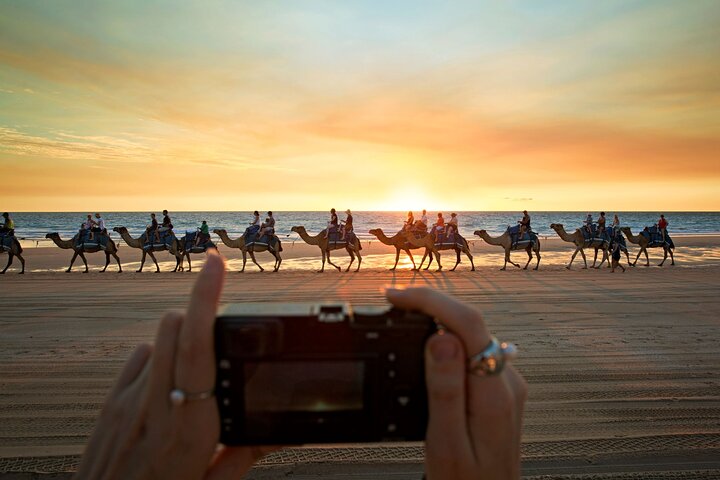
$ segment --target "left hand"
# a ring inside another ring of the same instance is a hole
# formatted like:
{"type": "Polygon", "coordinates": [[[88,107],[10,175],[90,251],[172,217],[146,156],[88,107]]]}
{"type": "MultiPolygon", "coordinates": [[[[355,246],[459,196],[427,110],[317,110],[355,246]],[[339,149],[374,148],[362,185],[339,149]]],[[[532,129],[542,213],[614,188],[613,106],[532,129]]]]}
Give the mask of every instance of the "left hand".
{"type": "Polygon", "coordinates": [[[218,480],[228,478],[238,478],[249,470],[255,461],[273,449],[257,447],[219,447],[219,416],[215,398],[191,401],[179,406],[170,404],[169,393],[176,388],[192,393],[214,390],[215,366],[213,330],[217,306],[222,289],[225,270],[224,261],[215,249],[208,252],[206,264],[193,287],[190,303],[185,313],[167,313],[160,322],[154,347],[144,343],[136,349],[126,364],[107,400],[83,456],[76,479],[150,479],[173,478],[218,480]]]}

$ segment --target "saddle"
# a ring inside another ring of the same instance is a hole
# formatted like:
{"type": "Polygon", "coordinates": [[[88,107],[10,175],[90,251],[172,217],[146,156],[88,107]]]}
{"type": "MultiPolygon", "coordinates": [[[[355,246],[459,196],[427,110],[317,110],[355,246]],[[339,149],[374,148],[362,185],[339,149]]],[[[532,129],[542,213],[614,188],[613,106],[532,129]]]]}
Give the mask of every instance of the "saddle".
{"type": "Polygon", "coordinates": [[[195,253],[200,253],[205,251],[209,248],[214,248],[217,246],[211,241],[209,234],[206,240],[201,242],[197,245],[195,245],[195,240],[196,236],[200,234],[199,232],[188,232],[184,237],[183,247],[186,252],[195,253]]]}
{"type": "Polygon", "coordinates": [[[90,230],[82,230],[78,235],[75,243],[76,247],[84,250],[89,249],[99,248],[103,250],[107,248],[110,238],[106,231],[100,232],[93,232],[93,238],[90,239],[90,230]]]}
{"type": "Polygon", "coordinates": [[[247,232],[244,236],[246,248],[255,245],[266,245],[270,251],[275,251],[279,252],[283,251],[282,245],[280,239],[275,235],[274,228],[270,232],[265,232],[262,236],[258,236],[259,234],[257,230],[252,233],[247,232]]]}
{"type": "Polygon", "coordinates": [[[511,243],[513,248],[516,248],[521,245],[525,244],[530,243],[534,245],[538,239],[537,234],[530,229],[523,233],[522,237],[520,237],[520,225],[513,226],[508,226],[507,232],[511,238],[511,243]]]}
{"type": "MultiPolygon", "coordinates": [[[[328,241],[330,245],[337,246],[342,246],[350,244],[354,244],[357,237],[354,232],[346,232],[344,239],[341,238],[342,236],[341,232],[331,227],[328,237],[328,241]]],[[[360,243],[360,249],[362,249],[362,245],[360,243]]]]}
{"type": "Polygon", "coordinates": [[[166,230],[168,231],[158,232],[160,240],[159,242],[157,241],[154,233],[148,237],[148,233],[146,231],[141,237],[143,240],[143,249],[147,250],[151,248],[158,250],[159,249],[169,249],[175,236],[171,230],[166,230]]]}
{"type": "Polygon", "coordinates": [[[590,232],[584,224],[580,229],[583,235],[584,241],[587,245],[596,241],[609,242],[610,238],[608,235],[607,228],[601,235],[599,228],[597,224],[594,223],[590,225],[590,232]]]}
{"type": "Polygon", "coordinates": [[[655,225],[650,227],[646,227],[641,233],[649,242],[648,247],[661,247],[666,245],[673,250],[675,248],[674,243],[669,234],[666,231],[663,240],[663,232],[655,225]]]}
{"type": "Polygon", "coordinates": [[[10,251],[12,248],[13,242],[16,241],[14,236],[9,233],[2,232],[4,233],[0,233],[0,251],[10,251]]]}

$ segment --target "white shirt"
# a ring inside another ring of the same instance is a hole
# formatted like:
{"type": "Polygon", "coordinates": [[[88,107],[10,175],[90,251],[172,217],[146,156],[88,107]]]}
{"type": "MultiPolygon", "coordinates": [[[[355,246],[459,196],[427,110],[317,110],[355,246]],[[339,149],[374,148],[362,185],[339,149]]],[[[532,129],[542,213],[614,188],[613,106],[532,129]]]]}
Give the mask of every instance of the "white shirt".
{"type": "Polygon", "coordinates": [[[103,218],[98,218],[95,220],[97,224],[97,227],[104,231],[105,227],[105,223],[103,218]]]}
{"type": "Polygon", "coordinates": [[[426,225],[428,224],[428,220],[427,215],[422,215],[421,220],[422,223],[426,225]]]}

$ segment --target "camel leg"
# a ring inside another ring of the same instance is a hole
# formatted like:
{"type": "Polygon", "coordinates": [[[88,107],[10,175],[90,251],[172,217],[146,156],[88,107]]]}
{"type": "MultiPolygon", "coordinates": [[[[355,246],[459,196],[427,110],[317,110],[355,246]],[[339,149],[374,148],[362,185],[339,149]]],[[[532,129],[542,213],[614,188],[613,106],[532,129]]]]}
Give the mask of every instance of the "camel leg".
{"type": "Polygon", "coordinates": [[[118,255],[116,254],[118,253],[112,253],[113,257],[115,258],[119,268],[118,273],[122,273],[122,266],[118,255]]]}
{"type": "Polygon", "coordinates": [[[657,265],[661,267],[662,267],[668,256],[668,250],[667,248],[663,248],[663,254],[664,252],[663,260],[657,265]]]}
{"type": "Polygon", "coordinates": [[[145,250],[143,249],[141,260],[141,264],[138,270],[136,270],[136,273],[141,273],[143,269],[147,254],[145,250]]]}
{"type": "Polygon", "coordinates": [[[316,272],[320,273],[323,273],[324,271],[325,264],[326,258],[325,251],[321,249],[322,257],[322,265],[321,269],[316,272]]]}
{"type": "MultiPolygon", "coordinates": [[[[160,272],[159,265],[153,252],[152,251],[148,251],[148,253],[153,261],[156,268],[156,273],[158,273],[160,272]]],[[[143,263],[145,260],[145,256],[143,256],[143,263]]],[[[140,272],[142,269],[141,267],[140,272]]]]}
{"type": "Polygon", "coordinates": [[[527,270],[528,266],[532,259],[532,252],[531,245],[528,245],[526,252],[528,256],[528,259],[526,264],[523,268],[523,270],[527,270]]]}
{"type": "Polygon", "coordinates": [[[338,272],[342,271],[341,267],[335,264],[331,261],[330,250],[327,250],[326,252],[327,262],[332,266],[336,268],[338,272]]]}
{"type": "Polygon", "coordinates": [[[631,266],[635,266],[637,262],[638,261],[640,256],[641,256],[642,252],[643,249],[641,248],[638,252],[638,253],[635,260],[631,265],[631,266]]]}
{"type": "Polygon", "coordinates": [[[635,265],[631,262],[629,252],[628,250],[625,250],[626,255],[628,264],[629,266],[633,266],[635,265]]]}
{"type": "Polygon", "coordinates": [[[88,273],[89,271],[87,262],[86,257],[85,257],[83,252],[79,252],[79,255],[83,261],[83,262],[85,266],[85,271],[82,273],[88,273]]]}
{"type": "Polygon", "coordinates": [[[70,265],[66,271],[66,273],[72,272],[71,271],[71,270],[75,261],[79,254],[79,252],[78,251],[74,251],[74,253],[71,259],[70,265]]]}
{"type": "Polygon", "coordinates": [[[437,260],[438,267],[437,271],[441,271],[442,269],[441,260],[441,256],[438,250],[430,253],[433,254],[436,256],[436,262],[437,260]]]}
{"type": "Polygon", "coordinates": [[[471,271],[475,271],[474,261],[474,257],[473,256],[470,252],[468,248],[466,252],[465,252],[471,264],[471,271]]]}
{"type": "Polygon", "coordinates": [[[569,263],[566,267],[567,269],[571,269],[572,264],[577,254],[577,253],[581,250],[577,249],[576,250],[573,254],[569,263]]]}
{"type": "Polygon", "coordinates": [[[455,266],[450,270],[454,272],[460,262],[460,249],[455,249],[456,255],[456,262],[455,266]]]}
{"type": "Polygon", "coordinates": [[[106,270],[110,262],[110,254],[107,252],[105,252],[106,258],[106,263],[104,267],[101,271],[101,273],[104,273],[106,270]]]}
{"type": "Polygon", "coordinates": [[[388,270],[393,271],[396,269],[396,268],[399,261],[400,248],[398,247],[396,247],[396,257],[395,262],[393,267],[388,270]]]}
{"type": "Polygon", "coordinates": [[[646,247],[644,250],[646,259],[646,265],[644,266],[648,267],[650,266],[649,261],[648,251],[646,247]]]}
{"type": "Polygon", "coordinates": [[[591,267],[591,268],[595,268],[595,266],[597,258],[598,252],[598,248],[595,248],[594,251],[594,256],[593,263],[591,267]]]}
{"type": "Polygon", "coordinates": [[[350,269],[352,265],[355,260],[355,256],[352,250],[348,247],[346,249],[350,257],[351,257],[350,262],[346,268],[345,272],[348,272],[350,269]]]}
{"type": "Polygon", "coordinates": [[[261,272],[265,271],[264,270],[264,268],[258,264],[254,255],[254,250],[250,250],[249,252],[251,259],[255,265],[257,265],[261,272]]]}
{"type": "Polygon", "coordinates": [[[413,270],[416,270],[416,267],[414,259],[412,254],[410,250],[411,249],[406,249],[405,251],[410,258],[411,261],[413,265],[413,270]]]}
{"type": "MultiPolygon", "coordinates": [[[[673,266],[675,265],[674,260],[674,255],[672,249],[668,249],[669,255],[670,253],[671,261],[671,266],[673,266]]],[[[24,261],[23,263],[23,271],[24,269],[24,261]]]]}
{"type": "Polygon", "coordinates": [[[0,273],[0,274],[4,274],[13,262],[14,255],[10,252],[8,252],[8,262],[5,268],[0,273]]]}
{"type": "Polygon", "coordinates": [[[534,270],[538,270],[540,261],[541,260],[540,249],[538,248],[535,252],[535,254],[537,258],[537,263],[535,268],[534,269],[534,270]]]}
{"type": "Polygon", "coordinates": [[[583,249],[581,249],[580,252],[584,262],[584,267],[582,268],[587,269],[587,267],[588,269],[586,256],[583,249]]]}
{"type": "Polygon", "coordinates": [[[361,266],[362,260],[362,255],[361,257],[359,246],[360,248],[359,242],[358,240],[358,246],[357,255],[358,263],[355,272],[359,272],[361,266]]]}
{"type": "MultiPolygon", "coordinates": [[[[428,255],[428,250],[426,249],[424,253],[423,257],[420,264],[418,268],[418,270],[422,269],[422,267],[428,255]]],[[[428,264],[428,266],[424,269],[426,270],[429,268],[430,264],[428,264]]],[[[431,262],[432,260],[432,255],[431,257],[431,262]]]]}
{"type": "Polygon", "coordinates": [[[274,252],[273,254],[276,260],[273,272],[278,272],[279,269],[282,262],[282,259],[279,253],[280,252],[274,252]]]}
{"type": "Polygon", "coordinates": [[[601,262],[597,267],[597,269],[600,269],[607,260],[609,265],[610,263],[608,254],[608,250],[607,249],[603,249],[603,257],[601,262]]]}
{"type": "Polygon", "coordinates": [[[191,262],[190,253],[186,253],[186,257],[188,262],[188,272],[190,272],[192,271],[191,262]]]}

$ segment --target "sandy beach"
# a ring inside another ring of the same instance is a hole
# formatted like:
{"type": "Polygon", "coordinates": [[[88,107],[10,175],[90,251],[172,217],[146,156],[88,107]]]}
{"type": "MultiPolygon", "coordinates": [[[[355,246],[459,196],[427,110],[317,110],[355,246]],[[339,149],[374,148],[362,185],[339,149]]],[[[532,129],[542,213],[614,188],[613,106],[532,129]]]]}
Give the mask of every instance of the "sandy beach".
{"type": "MultiPolygon", "coordinates": [[[[516,365],[531,386],[523,434],[523,465],[525,478],[599,479],[614,478],[720,478],[720,352],[717,347],[720,336],[720,238],[713,236],[677,237],[676,267],[633,268],[625,274],[581,269],[577,259],[573,272],[564,269],[573,249],[555,238],[544,242],[540,271],[499,271],[501,251],[476,240],[472,246],[478,270],[472,273],[465,258],[456,272],[412,272],[404,260],[396,273],[386,271],[395,255],[376,241],[364,247],[365,262],[360,273],[313,273],[321,264],[316,248],[286,241],[282,272],[260,274],[249,264],[246,274],[229,274],[223,302],[328,299],[375,304],[383,302],[380,292],[383,285],[430,285],[478,306],[497,337],[518,343],[521,353],[516,365]]],[[[122,244],[120,254],[125,272],[119,276],[114,265],[100,275],[101,254],[89,255],[91,274],[64,274],[71,252],[52,247],[25,248],[28,274],[20,277],[13,268],[0,279],[4,302],[0,325],[0,478],[37,478],[29,472],[43,472],[50,478],[67,478],[74,467],[107,391],[125,358],[137,343],[151,340],[162,311],[183,306],[195,275],[185,273],[135,274],[141,253],[122,244]]],[[[419,444],[387,446],[375,445],[289,449],[268,457],[251,473],[250,478],[420,478],[423,451],[419,444]]],[[[229,258],[229,270],[236,271],[241,264],[238,253],[220,247],[229,258]]],[[[166,252],[158,255],[163,271],[175,264],[166,252]]],[[[264,267],[272,266],[269,254],[258,255],[264,267]]],[[[448,270],[455,262],[447,252],[442,261],[448,270]]],[[[651,266],[660,262],[660,252],[651,251],[651,266]]],[[[333,255],[343,267],[348,263],[346,255],[333,255]]],[[[199,270],[203,256],[196,255],[193,266],[199,270]]],[[[526,258],[523,252],[513,254],[516,261],[526,258]]]]}

